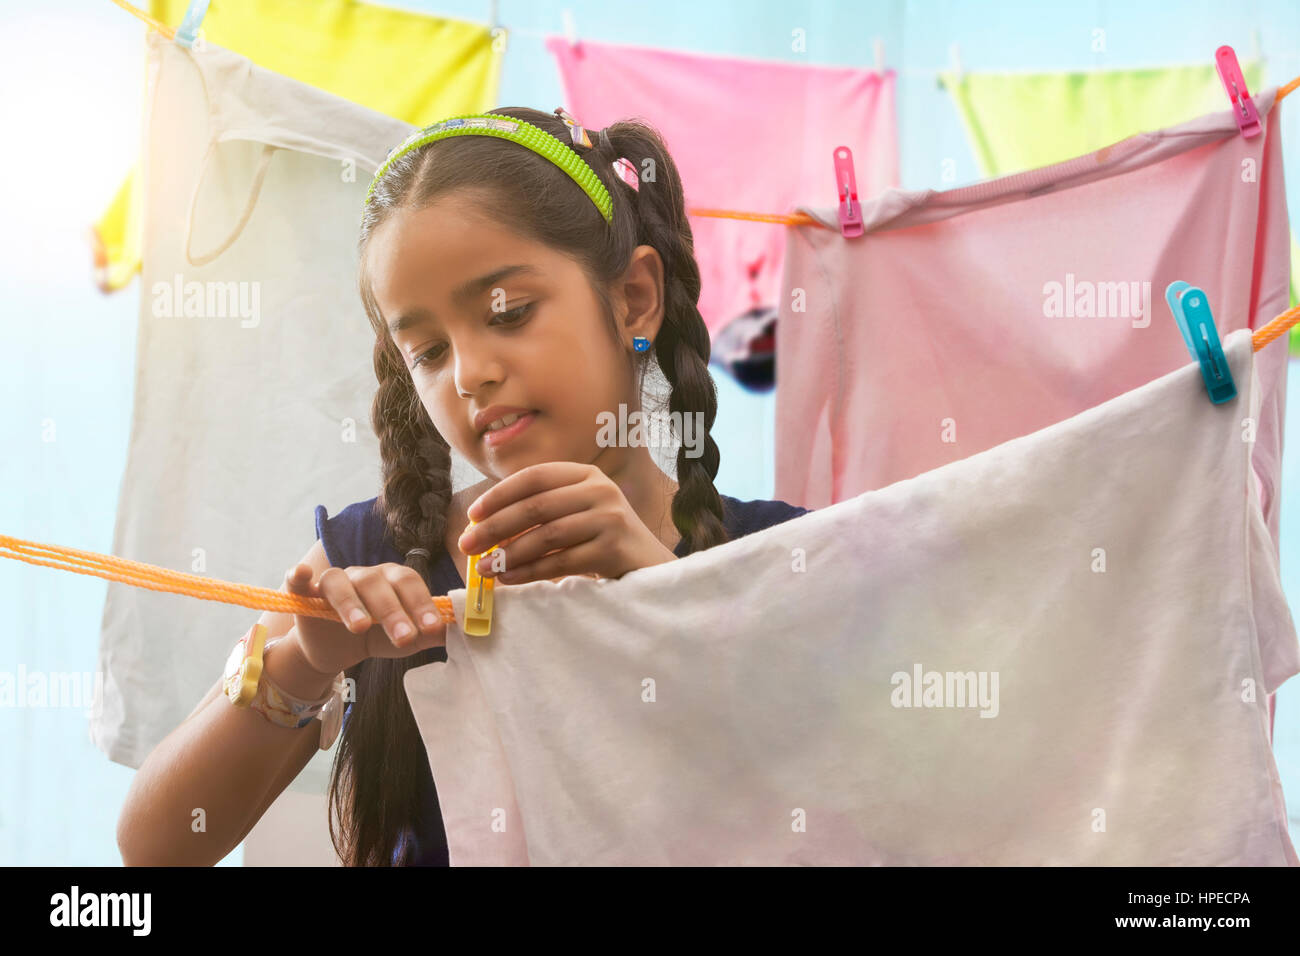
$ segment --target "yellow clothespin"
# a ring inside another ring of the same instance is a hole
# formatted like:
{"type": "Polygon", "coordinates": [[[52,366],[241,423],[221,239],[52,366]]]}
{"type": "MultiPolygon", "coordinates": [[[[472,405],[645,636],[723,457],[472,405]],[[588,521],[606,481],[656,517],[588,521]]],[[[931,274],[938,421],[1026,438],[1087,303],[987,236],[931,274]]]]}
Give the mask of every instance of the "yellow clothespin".
{"type": "MultiPolygon", "coordinates": [[[[464,632],[468,635],[485,636],[490,633],[492,615],[494,578],[485,578],[479,573],[478,563],[482,555],[468,555],[466,579],[467,589],[465,608],[464,632]]],[[[472,527],[475,523],[471,518],[468,524],[472,527]]],[[[494,550],[495,546],[484,553],[494,550]]]]}

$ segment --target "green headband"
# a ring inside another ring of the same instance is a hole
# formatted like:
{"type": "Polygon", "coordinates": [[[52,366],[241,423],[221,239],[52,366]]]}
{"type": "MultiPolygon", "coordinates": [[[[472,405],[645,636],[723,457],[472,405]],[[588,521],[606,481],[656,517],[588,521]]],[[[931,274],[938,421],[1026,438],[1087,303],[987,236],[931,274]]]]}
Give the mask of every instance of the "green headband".
{"type": "Polygon", "coordinates": [[[417,131],[392,150],[377,171],[368,189],[365,202],[369,204],[377,183],[393,162],[408,152],[433,141],[460,135],[485,135],[511,140],[534,151],[552,162],[569,175],[593,201],[605,220],[612,223],[612,200],[606,188],[588,164],[568,146],[546,131],[525,121],[489,114],[464,114],[446,119],[417,131]]]}

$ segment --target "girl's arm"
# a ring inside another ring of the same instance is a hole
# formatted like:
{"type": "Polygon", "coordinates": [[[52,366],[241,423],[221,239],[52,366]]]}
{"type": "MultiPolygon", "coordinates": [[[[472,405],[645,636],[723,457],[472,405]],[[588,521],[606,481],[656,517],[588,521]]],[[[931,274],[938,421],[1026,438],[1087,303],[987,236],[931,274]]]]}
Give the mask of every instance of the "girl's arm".
{"type": "MultiPolygon", "coordinates": [[[[223,694],[220,678],[195,710],[151,752],[133,778],[117,825],[117,841],[125,865],[214,865],[231,852],[245,837],[265,811],[301,771],[320,746],[320,722],[313,720],[301,729],[277,726],[255,711],[234,706],[223,694]]],[[[288,694],[308,699],[322,698],[330,689],[335,675],[322,675],[309,666],[299,650],[293,614],[265,612],[259,620],[268,627],[268,639],[288,634],[287,638],[265,653],[264,672],[288,694]]],[[[310,565],[317,576],[331,566],[318,540],[301,562],[310,565]]]]}

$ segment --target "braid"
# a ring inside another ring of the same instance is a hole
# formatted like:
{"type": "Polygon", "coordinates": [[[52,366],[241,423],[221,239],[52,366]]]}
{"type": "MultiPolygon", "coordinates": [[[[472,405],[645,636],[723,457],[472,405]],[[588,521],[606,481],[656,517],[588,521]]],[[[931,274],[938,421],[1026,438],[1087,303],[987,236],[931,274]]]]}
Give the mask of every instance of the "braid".
{"type": "Polygon", "coordinates": [[[411,379],[392,350],[390,340],[376,341],[374,363],[379,385],[372,407],[372,423],[380,444],[383,467],[383,490],[376,503],[376,511],[383,516],[397,550],[406,557],[406,564],[418,571],[427,583],[435,548],[441,548],[448,506],[452,496],[450,448],[424,411],[411,379]],[[420,551],[409,553],[413,548],[423,548],[429,556],[420,551]]]}
{"type": "MultiPolygon", "coordinates": [[[[419,763],[410,761],[410,747],[419,740],[419,732],[403,691],[404,672],[437,659],[436,648],[396,659],[368,658],[344,672],[356,682],[356,701],[331,774],[330,831],[341,856],[352,865],[389,866],[398,845],[398,836],[405,827],[427,825],[419,798],[419,763]],[[358,739],[373,741],[363,754],[357,751],[358,739]],[[382,779],[366,769],[385,768],[382,779]],[[342,823],[342,832],[335,836],[335,817],[342,823]]],[[[372,407],[372,423],[381,447],[383,487],[375,505],[404,561],[430,583],[431,556],[441,548],[451,490],[450,449],[429,419],[389,339],[378,338],[373,354],[378,387],[372,407]],[[408,552],[417,547],[430,554],[408,552]]],[[[409,847],[402,852],[402,865],[410,855],[409,847]]]]}
{"type": "MultiPolygon", "coordinates": [[[[720,462],[720,451],[710,433],[717,411],[716,385],[708,371],[709,341],[702,319],[696,311],[696,323],[677,323],[666,319],[656,339],[656,358],[672,389],[669,399],[669,412],[680,412],[682,417],[697,412],[703,412],[704,429],[702,455],[688,458],[685,442],[677,450],[677,490],[672,503],[673,520],[680,533],[691,540],[691,552],[705,549],[728,540],[723,520],[723,502],[714,484],[720,462]],[[695,333],[694,324],[704,333],[702,344],[695,333]]],[[[667,308],[672,308],[674,298],[680,303],[677,308],[695,308],[682,283],[673,278],[665,282],[667,308]]]]}
{"type": "Polygon", "coordinates": [[[671,505],[674,524],[683,537],[690,541],[690,551],[702,550],[728,540],[722,500],[714,484],[720,462],[719,448],[710,433],[717,413],[717,387],[708,369],[711,347],[708,330],[698,309],[701,280],[677,171],[667,153],[655,156],[658,173],[654,182],[641,183],[639,188],[618,191],[631,197],[636,207],[638,242],[653,246],[663,258],[665,275],[664,320],[655,339],[655,359],[671,387],[669,412],[680,412],[683,423],[690,414],[703,413],[703,448],[700,457],[689,457],[684,440],[678,450],[676,465],[678,488],[671,505]]]}

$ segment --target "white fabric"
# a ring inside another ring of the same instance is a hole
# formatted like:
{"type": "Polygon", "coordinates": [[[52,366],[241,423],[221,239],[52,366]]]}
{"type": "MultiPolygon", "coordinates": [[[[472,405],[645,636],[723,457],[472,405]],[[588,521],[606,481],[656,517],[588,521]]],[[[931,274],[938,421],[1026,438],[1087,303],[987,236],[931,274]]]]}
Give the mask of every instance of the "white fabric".
{"type": "MultiPolygon", "coordinates": [[[[365,189],[389,148],[410,134],[411,126],[258,66],[211,43],[197,54],[150,32],[143,166],[146,194],[136,386],[130,446],[119,501],[112,553],[128,558],[223,579],[277,588],[314,541],[313,507],[324,501],[331,510],[376,495],[380,480],[378,444],[370,425],[373,336],[357,291],[357,241],[365,189]],[[202,314],[160,314],[180,283],[203,282],[202,314]],[[206,294],[226,282],[244,295],[223,302],[206,294]]],[[[104,712],[91,723],[91,739],[113,760],[137,768],[153,747],[182,721],[219,675],[229,650],[259,612],[110,582],[103,617],[99,666],[105,676],[104,712]]]]}
{"type": "MultiPolygon", "coordinates": [[[[1250,467],[1241,422],[1262,399],[1248,330],[1225,341],[1240,396],[1215,407],[1192,363],[1042,431],[703,552],[608,581],[576,577],[497,589],[493,634],[479,639],[448,626],[448,661],[411,669],[404,681],[438,789],[453,864],[844,864],[1297,865],[1268,736],[1267,694],[1300,668],[1300,649],[1250,467]],[[997,677],[996,707],[896,707],[894,677],[917,669],[997,677]]],[[[458,621],[463,621],[464,589],[451,593],[458,621]]]]}

